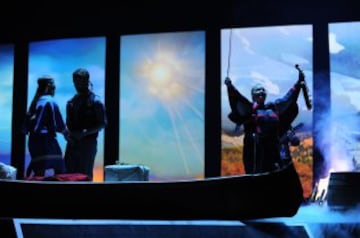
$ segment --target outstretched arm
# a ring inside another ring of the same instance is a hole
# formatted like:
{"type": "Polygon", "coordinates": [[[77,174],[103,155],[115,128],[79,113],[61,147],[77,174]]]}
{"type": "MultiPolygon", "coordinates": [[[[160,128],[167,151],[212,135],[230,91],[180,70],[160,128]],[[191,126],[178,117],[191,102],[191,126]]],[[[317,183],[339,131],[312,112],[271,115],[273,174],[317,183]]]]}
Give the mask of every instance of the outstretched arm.
{"type": "Polygon", "coordinates": [[[235,123],[240,124],[247,118],[252,115],[252,103],[237,90],[233,85],[230,79],[230,78],[227,77],[224,82],[227,87],[228,97],[229,103],[231,110],[229,114],[229,119],[235,123]]]}
{"type": "Polygon", "coordinates": [[[297,81],[293,86],[285,95],[285,96],[275,101],[276,106],[279,113],[281,115],[285,113],[292,107],[297,104],[297,100],[299,96],[300,91],[304,83],[304,74],[302,73],[300,73],[297,81]]]}

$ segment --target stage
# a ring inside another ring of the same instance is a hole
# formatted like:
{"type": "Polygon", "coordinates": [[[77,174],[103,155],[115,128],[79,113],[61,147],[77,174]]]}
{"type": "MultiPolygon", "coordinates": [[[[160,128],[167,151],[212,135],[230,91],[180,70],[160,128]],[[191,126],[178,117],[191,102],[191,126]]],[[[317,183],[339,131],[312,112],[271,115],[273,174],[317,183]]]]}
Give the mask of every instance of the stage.
{"type": "Polygon", "coordinates": [[[209,238],[262,237],[267,238],[272,237],[280,238],[284,237],[299,238],[326,238],[331,237],[352,238],[356,238],[360,237],[360,206],[343,209],[331,209],[325,201],[323,204],[313,203],[302,204],[296,215],[292,217],[259,219],[242,221],[232,220],[107,220],[63,219],[13,219],[14,229],[17,238],[26,238],[33,237],[40,238],[45,237],[68,238],[72,237],[81,238],[127,237],[125,238],[149,237],[153,238],[157,237],[161,238],[166,237],[178,238],[183,237],[209,238]]]}
{"type": "Polygon", "coordinates": [[[145,181],[129,182],[112,182],[102,183],[76,182],[0,181],[0,190],[7,194],[2,200],[3,204],[10,204],[18,198],[24,198],[26,202],[21,202],[15,207],[3,205],[1,210],[0,229],[2,237],[11,238],[49,237],[58,238],[87,238],[122,237],[131,238],[140,237],[161,238],[165,237],[178,238],[182,237],[211,238],[253,237],[296,238],[356,238],[360,237],[360,212],[359,173],[355,172],[332,173],[325,191],[319,185],[310,199],[303,199],[301,187],[293,167],[289,167],[275,173],[252,176],[217,178],[195,181],[185,181],[158,183],[149,183],[145,181]]]}

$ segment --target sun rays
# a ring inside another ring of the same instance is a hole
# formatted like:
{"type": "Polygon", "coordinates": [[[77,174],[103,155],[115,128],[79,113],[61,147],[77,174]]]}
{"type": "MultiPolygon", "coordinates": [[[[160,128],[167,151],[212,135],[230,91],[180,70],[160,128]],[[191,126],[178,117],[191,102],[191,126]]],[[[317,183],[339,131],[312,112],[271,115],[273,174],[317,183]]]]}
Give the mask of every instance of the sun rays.
{"type": "MultiPolygon", "coordinates": [[[[128,109],[135,113],[146,109],[147,115],[140,113],[129,116],[129,111],[124,113],[125,117],[137,118],[138,123],[130,122],[121,130],[132,130],[128,127],[132,123],[137,127],[142,127],[150,137],[146,138],[142,137],[132,141],[139,144],[143,150],[150,153],[142,152],[142,157],[146,154],[148,158],[140,158],[144,164],[150,164],[156,177],[169,178],[173,177],[186,179],[203,176],[204,162],[204,106],[205,102],[204,93],[205,76],[204,69],[204,54],[203,47],[198,47],[205,42],[190,41],[184,37],[192,35],[186,32],[184,35],[180,34],[176,37],[157,37],[146,40],[146,34],[144,37],[147,51],[131,52],[131,57],[137,57],[130,65],[132,70],[129,75],[129,81],[135,82],[135,88],[131,82],[131,89],[123,90],[123,94],[130,95],[133,107],[128,109]],[[159,145],[156,149],[150,147],[149,143],[145,144],[150,138],[152,146],[159,145]]],[[[128,96],[126,100],[130,100],[128,96]]]]}

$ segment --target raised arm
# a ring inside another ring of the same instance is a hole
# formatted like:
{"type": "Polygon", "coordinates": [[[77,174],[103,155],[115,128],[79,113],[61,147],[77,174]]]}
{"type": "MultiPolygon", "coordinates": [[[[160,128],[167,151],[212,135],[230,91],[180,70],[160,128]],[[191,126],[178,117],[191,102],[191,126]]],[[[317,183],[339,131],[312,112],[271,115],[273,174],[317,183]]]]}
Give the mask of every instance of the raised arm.
{"type": "Polygon", "coordinates": [[[229,103],[231,110],[231,111],[228,116],[231,121],[237,124],[240,124],[249,117],[251,116],[252,112],[252,103],[237,90],[233,85],[230,79],[230,78],[227,77],[224,82],[227,87],[228,97],[229,103]]]}

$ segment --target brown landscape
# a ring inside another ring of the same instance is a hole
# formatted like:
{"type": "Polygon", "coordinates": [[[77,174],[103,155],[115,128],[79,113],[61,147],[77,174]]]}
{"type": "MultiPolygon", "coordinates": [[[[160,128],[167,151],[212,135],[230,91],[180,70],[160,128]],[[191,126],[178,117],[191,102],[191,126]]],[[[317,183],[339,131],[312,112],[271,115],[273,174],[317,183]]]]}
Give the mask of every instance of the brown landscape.
{"type": "MultiPolygon", "coordinates": [[[[303,187],[303,191],[304,198],[309,198],[312,192],[313,172],[313,139],[310,133],[302,133],[298,135],[301,140],[300,145],[295,147],[293,146],[290,147],[291,152],[293,161],[296,169],[299,175],[303,187]]],[[[242,137],[231,137],[223,133],[222,136],[222,151],[221,166],[222,170],[221,172],[221,176],[229,176],[234,175],[245,174],[244,166],[242,160],[242,154],[243,148],[242,141],[242,137]]]]}

